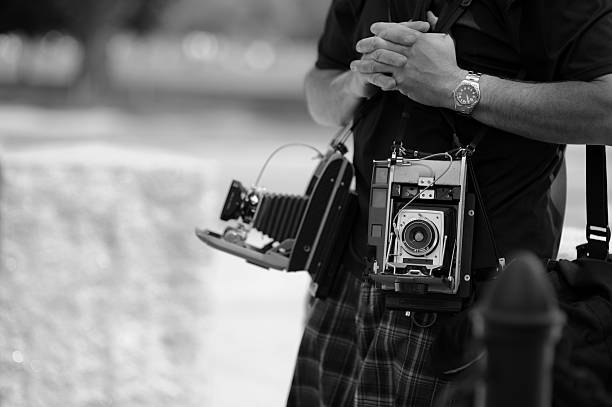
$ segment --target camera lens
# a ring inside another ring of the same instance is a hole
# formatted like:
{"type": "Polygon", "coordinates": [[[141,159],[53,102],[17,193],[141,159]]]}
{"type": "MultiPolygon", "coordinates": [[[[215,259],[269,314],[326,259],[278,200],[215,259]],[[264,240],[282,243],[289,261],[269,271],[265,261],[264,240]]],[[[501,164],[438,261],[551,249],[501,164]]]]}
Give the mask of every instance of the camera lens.
{"type": "Polygon", "coordinates": [[[402,235],[404,247],[411,256],[424,256],[432,252],[437,245],[438,235],[437,231],[434,225],[430,221],[420,219],[409,222],[404,229],[402,235]]]}

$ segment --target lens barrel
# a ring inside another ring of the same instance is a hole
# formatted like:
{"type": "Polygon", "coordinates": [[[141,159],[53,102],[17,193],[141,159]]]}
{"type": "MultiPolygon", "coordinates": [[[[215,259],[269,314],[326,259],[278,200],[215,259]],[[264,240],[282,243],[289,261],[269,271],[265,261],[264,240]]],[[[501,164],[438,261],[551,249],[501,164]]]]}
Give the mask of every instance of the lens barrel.
{"type": "Polygon", "coordinates": [[[434,224],[425,219],[417,219],[409,222],[404,228],[402,234],[402,240],[404,248],[410,255],[417,257],[424,256],[432,252],[437,247],[438,241],[438,231],[434,224]]]}

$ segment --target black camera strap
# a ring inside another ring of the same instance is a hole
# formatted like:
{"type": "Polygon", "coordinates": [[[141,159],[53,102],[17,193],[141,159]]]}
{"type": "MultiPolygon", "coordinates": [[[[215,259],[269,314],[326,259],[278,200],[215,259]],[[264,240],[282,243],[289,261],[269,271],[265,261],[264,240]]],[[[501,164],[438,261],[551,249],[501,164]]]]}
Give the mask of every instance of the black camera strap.
{"type": "MultiPolygon", "coordinates": [[[[483,215],[483,219],[490,237],[492,250],[498,262],[501,257],[495,241],[493,231],[474,172],[471,157],[480,142],[483,138],[487,131],[487,126],[480,126],[469,144],[465,146],[460,142],[456,129],[454,113],[446,109],[442,108],[439,110],[443,118],[451,128],[453,141],[456,147],[465,150],[468,157],[468,165],[470,176],[478,204],[480,207],[483,215]]],[[[434,32],[448,34],[455,23],[463,14],[472,3],[473,0],[454,0],[446,2],[440,11],[434,32]]],[[[420,20],[426,20],[426,13],[432,6],[432,0],[417,1],[415,13],[420,20]]],[[[391,9],[391,2],[388,1],[388,12],[390,21],[394,21],[394,12],[398,14],[397,7],[391,9]]]]}
{"type": "MultiPolygon", "coordinates": [[[[435,32],[448,34],[453,25],[467,9],[471,4],[473,0],[455,0],[446,4],[442,10],[435,28],[435,32]]],[[[480,128],[467,146],[463,146],[459,140],[456,130],[454,117],[453,113],[441,107],[440,111],[444,119],[449,125],[452,131],[452,136],[456,147],[467,149],[469,153],[473,153],[486,132],[486,128],[482,127],[480,128]]]]}
{"type": "Polygon", "coordinates": [[[482,210],[483,218],[487,231],[489,235],[494,255],[498,263],[496,266],[499,266],[499,262],[502,262],[502,257],[498,249],[495,238],[493,229],[483,200],[478,181],[475,174],[473,165],[470,154],[467,158],[467,165],[470,177],[471,177],[474,191],[478,204],[482,210]]]}
{"type": "MultiPolygon", "coordinates": [[[[453,2],[447,3],[441,12],[435,28],[435,32],[447,34],[449,33],[452,26],[456,22],[472,3],[472,0],[454,0],[453,2]]],[[[454,117],[453,113],[441,107],[440,111],[444,119],[449,125],[453,132],[452,136],[454,142],[457,147],[464,148],[464,147],[459,140],[456,130],[454,117]]],[[[482,139],[486,130],[479,130],[473,138],[471,142],[465,148],[472,152],[476,149],[476,147],[482,139]]]]}
{"type": "MultiPolygon", "coordinates": [[[[487,132],[487,127],[483,125],[479,127],[475,135],[467,146],[463,146],[458,137],[455,124],[454,114],[446,109],[441,108],[440,111],[444,119],[449,125],[452,131],[453,140],[456,146],[466,150],[468,161],[468,168],[474,191],[478,204],[482,211],[484,223],[490,238],[493,253],[499,263],[501,260],[501,255],[497,246],[492,226],[487,213],[477,179],[475,174],[471,157],[479,144],[487,132]]],[[[473,0],[455,0],[444,7],[441,12],[435,28],[436,32],[448,34],[452,26],[461,16],[471,4],[473,0]]]]}
{"type": "Polygon", "coordinates": [[[587,242],[581,245],[577,246],[577,254],[578,258],[585,257],[604,260],[608,257],[609,245],[611,235],[608,218],[607,180],[605,146],[599,145],[586,145],[586,196],[587,218],[586,234],[587,242]]]}
{"type": "Polygon", "coordinates": [[[455,0],[446,4],[442,9],[435,27],[435,32],[442,33],[449,33],[452,26],[461,16],[466,9],[472,4],[472,0],[455,0]]]}

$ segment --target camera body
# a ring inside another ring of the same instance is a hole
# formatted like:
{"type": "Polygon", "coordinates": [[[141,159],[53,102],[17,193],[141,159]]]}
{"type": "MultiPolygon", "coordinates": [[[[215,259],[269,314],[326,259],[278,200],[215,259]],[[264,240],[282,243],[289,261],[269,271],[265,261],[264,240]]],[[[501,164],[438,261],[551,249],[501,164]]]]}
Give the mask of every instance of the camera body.
{"type": "Polygon", "coordinates": [[[222,234],[205,229],[196,229],[196,236],[211,247],[245,259],[249,263],[266,268],[288,271],[308,271],[312,276],[314,295],[324,299],[333,287],[341,259],[340,253],[344,251],[356,209],[356,194],[350,190],[353,174],[353,166],[344,155],[346,150],[342,144],[336,144],[324,155],[314,171],[303,195],[293,195],[270,192],[260,187],[247,188],[235,179],[231,184],[219,218],[229,223],[222,234]],[[265,240],[261,245],[253,244],[248,237],[255,231],[264,236],[265,240]]]}
{"type": "Polygon", "coordinates": [[[475,198],[467,189],[468,162],[465,153],[455,158],[448,154],[438,154],[422,157],[405,158],[396,150],[388,160],[373,162],[373,168],[368,221],[368,243],[375,253],[368,270],[368,277],[384,292],[387,308],[407,310],[446,311],[457,311],[461,309],[465,298],[469,297],[471,290],[471,255],[475,208],[475,198]]]}

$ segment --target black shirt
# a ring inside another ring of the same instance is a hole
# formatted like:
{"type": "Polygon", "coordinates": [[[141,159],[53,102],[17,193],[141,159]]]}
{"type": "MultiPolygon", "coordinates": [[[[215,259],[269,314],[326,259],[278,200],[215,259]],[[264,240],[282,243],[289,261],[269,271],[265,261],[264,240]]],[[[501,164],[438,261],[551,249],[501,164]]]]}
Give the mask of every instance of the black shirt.
{"type": "MultiPolygon", "coordinates": [[[[472,4],[453,26],[450,32],[455,41],[458,64],[461,68],[502,77],[534,81],[587,80],[612,72],[612,0],[579,1],[553,0],[473,0],[472,4]]],[[[560,238],[562,224],[551,203],[550,186],[563,160],[563,146],[540,142],[492,128],[488,128],[473,158],[475,173],[494,232],[495,240],[502,256],[509,257],[517,250],[528,249],[544,259],[552,256],[560,238]]],[[[353,258],[363,258],[367,252],[367,220],[372,161],[388,158],[392,141],[401,139],[408,148],[428,152],[447,151],[455,147],[450,126],[444,119],[439,109],[421,105],[396,92],[381,92],[363,103],[358,110],[362,115],[354,129],[354,162],[356,173],[356,187],[359,198],[359,212],[352,236],[353,258]]],[[[361,57],[354,49],[357,41],[370,35],[370,24],[380,21],[424,20],[427,9],[444,9],[445,1],[417,0],[334,0],[329,11],[324,32],[319,41],[317,68],[347,70],[350,62],[361,57]]],[[[489,237],[479,215],[475,232],[473,268],[488,267],[496,264],[489,237]]],[[[454,115],[457,133],[462,143],[468,143],[483,125],[468,117],[454,115]]]]}

